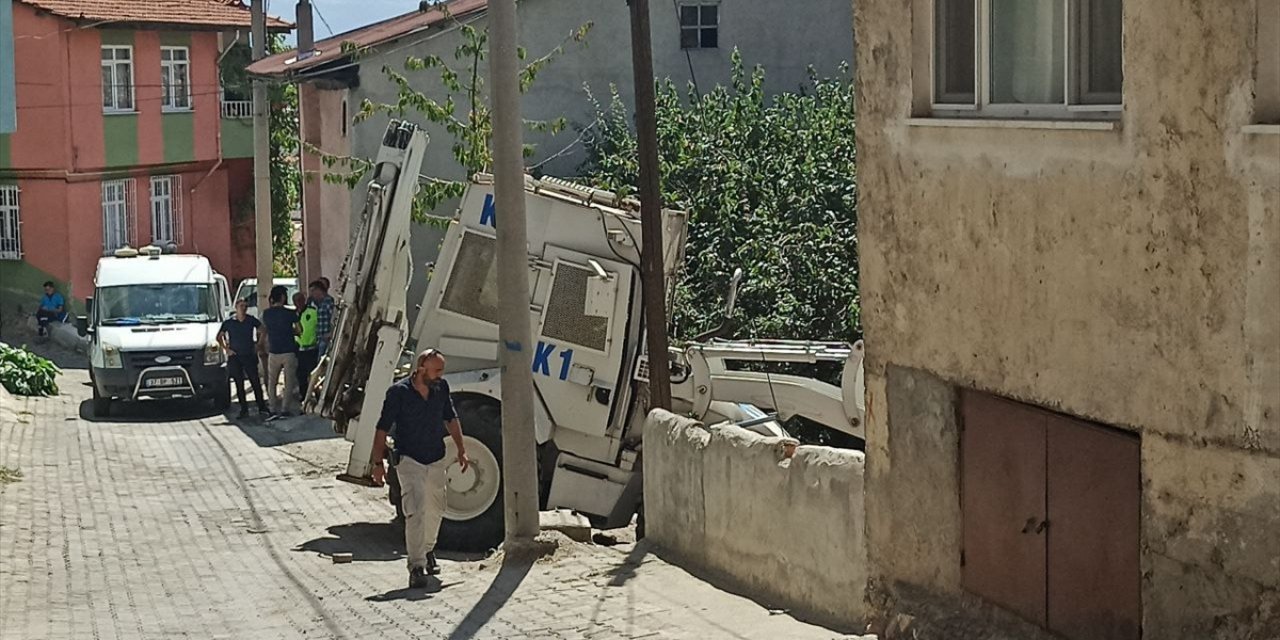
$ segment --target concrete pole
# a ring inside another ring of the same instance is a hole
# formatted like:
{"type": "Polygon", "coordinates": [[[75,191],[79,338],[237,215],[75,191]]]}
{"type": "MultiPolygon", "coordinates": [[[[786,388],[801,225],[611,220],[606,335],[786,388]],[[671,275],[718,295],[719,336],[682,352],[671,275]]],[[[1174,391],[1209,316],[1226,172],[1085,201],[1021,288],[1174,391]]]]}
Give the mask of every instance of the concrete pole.
{"type": "MultiPolygon", "coordinates": [[[[301,187],[299,202],[301,213],[302,246],[297,264],[298,277],[300,285],[317,279],[322,273],[319,265],[320,257],[321,233],[319,211],[311,205],[318,201],[313,192],[320,189],[322,173],[316,170],[321,163],[318,157],[307,149],[307,144],[319,146],[320,139],[319,135],[310,135],[314,123],[307,117],[309,113],[318,117],[318,110],[312,110],[311,102],[314,97],[313,89],[307,82],[299,82],[297,87],[299,122],[300,151],[301,187]]],[[[314,49],[314,33],[311,0],[299,0],[295,9],[297,36],[297,51],[298,61],[307,58],[314,49]]]]}
{"type": "MultiPolygon", "coordinates": [[[[254,78],[253,83],[254,184],[255,214],[255,255],[259,313],[268,308],[268,295],[273,282],[273,251],[271,209],[270,172],[269,106],[266,84],[262,79],[254,78]]],[[[258,60],[266,56],[266,22],[264,0],[252,0],[251,30],[252,60],[258,60]]]]}
{"type": "Polygon", "coordinates": [[[493,145],[495,188],[499,316],[502,374],[501,378],[505,521],[506,544],[531,542],[539,530],[533,391],[531,363],[531,332],[529,278],[520,102],[517,72],[517,29],[515,0],[491,0],[489,4],[490,26],[490,73],[492,85],[493,145]]]}
{"type": "Polygon", "coordinates": [[[655,85],[652,58],[648,0],[629,0],[630,10],[634,91],[635,93],[642,231],[641,275],[649,368],[650,408],[671,409],[670,374],[667,364],[668,341],[662,230],[662,203],[659,179],[659,158],[657,140],[655,85]]]}

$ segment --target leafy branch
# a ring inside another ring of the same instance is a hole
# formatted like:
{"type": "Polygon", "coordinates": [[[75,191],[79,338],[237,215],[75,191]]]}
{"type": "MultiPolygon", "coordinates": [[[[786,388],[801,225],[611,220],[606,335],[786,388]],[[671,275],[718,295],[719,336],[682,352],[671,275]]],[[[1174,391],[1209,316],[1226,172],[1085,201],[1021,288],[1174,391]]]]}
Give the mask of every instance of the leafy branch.
{"type": "MultiPolygon", "coordinates": [[[[399,69],[384,64],[381,71],[396,89],[396,101],[385,103],[363,100],[352,121],[359,124],[379,114],[400,119],[415,116],[422,121],[441,127],[453,139],[450,148],[454,160],[467,176],[492,170],[492,116],[481,71],[488,54],[488,32],[459,21],[460,43],[453,52],[453,64],[436,55],[407,56],[399,69]],[[416,89],[412,74],[433,72],[443,90],[438,96],[416,89]]],[[[307,151],[318,155],[327,169],[323,180],[355,189],[375,167],[369,159],[330,154],[308,144],[307,151]]],[[[465,190],[465,182],[431,177],[420,182],[414,205],[414,221],[426,222],[426,212],[462,195],[465,190]]],[[[555,48],[525,63],[520,70],[520,92],[527,92],[541,72],[574,45],[585,46],[593,23],[588,22],[571,31],[555,48]]],[[[565,118],[546,121],[526,120],[523,124],[531,131],[556,135],[568,126],[565,118]]],[[[344,42],[342,52],[356,57],[367,55],[369,51],[344,42]]],[[[527,50],[520,48],[517,53],[522,62],[528,58],[527,50]]],[[[533,145],[525,145],[524,155],[529,158],[534,152],[533,145]]]]}

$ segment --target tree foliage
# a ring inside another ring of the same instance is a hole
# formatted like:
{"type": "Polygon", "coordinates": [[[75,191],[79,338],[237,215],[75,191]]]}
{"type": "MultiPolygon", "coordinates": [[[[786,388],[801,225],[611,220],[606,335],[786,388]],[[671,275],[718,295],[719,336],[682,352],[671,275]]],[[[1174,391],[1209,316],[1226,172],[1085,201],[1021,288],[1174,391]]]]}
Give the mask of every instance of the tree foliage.
{"type": "MultiPolygon", "coordinates": [[[[454,50],[452,63],[438,56],[408,56],[399,69],[384,64],[381,72],[396,87],[396,102],[377,103],[365,98],[353,119],[357,124],[381,113],[397,119],[418,120],[417,124],[433,124],[442,127],[451,137],[450,149],[454,160],[466,176],[492,170],[492,116],[483,71],[488,55],[488,32],[466,23],[459,23],[460,44],[454,50]],[[420,74],[429,72],[438,81],[441,91],[437,94],[418,88],[424,85],[420,74]]],[[[523,62],[519,75],[520,91],[525,92],[531,87],[538,74],[572,45],[585,45],[592,23],[588,22],[570,32],[557,47],[535,59],[529,59],[525,48],[516,51],[523,62]]],[[[414,208],[414,219],[420,223],[426,220],[426,212],[451,199],[461,197],[465,190],[466,182],[436,176],[425,178],[420,184],[414,208]]],[[[369,159],[328,154],[319,149],[308,148],[318,154],[329,170],[323,178],[328,182],[355,188],[373,167],[369,159]]],[[[562,117],[551,121],[525,120],[529,131],[558,133],[568,125],[562,117]]],[[[370,53],[344,42],[343,53],[358,58],[370,53]]],[[[535,149],[525,144],[524,155],[530,157],[535,149]]]]}
{"type": "MultiPolygon", "coordinates": [[[[682,93],[668,80],[657,87],[657,113],[662,193],[666,207],[686,209],[690,216],[685,273],[673,293],[674,315],[673,338],[688,339],[719,324],[731,274],[738,267],[746,272],[737,301],[735,338],[772,338],[852,341],[860,337],[859,314],[853,92],[847,68],[834,78],[812,77],[800,92],[767,98],[763,91],[764,72],[759,67],[748,73],[735,51],[731,84],[700,95],[691,87],[682,93]]],[[[581,170],[596,186],[632,195],[638,182],[637,145],[630,118],[615,92],[607,109],[596,102],[597,124],[586,132],[587,158],[581,170]]],[[[860,440],[798,417],[785,426],[803,442],[846,447],[861,447],[860,440]]],[[[836,366],[780,365],[769,370],[809,375],[837,384],[840,371],[836,366]]]]}
{"type": "MultiPolygon", "coordinates": [[[[272,83],[268,88],[270,147],[271,209],[274,263],[276,275],[296,275],[298,249],[294,237],[291,213],[300,207],[301,187],[298,91],[296,85],[291,83],[272,83]]],[[[251,51],[248,45],[240,44],[231,48],[220,64],[222,84],[228,100],[248,100],[252,98],[251,80],[245,70],[251,60],[251,51]]],[[[267,43],[268,55],[288,50],[281,35],[271,35],[267,43]]],[[[254,208],[254,197],[251,190],[240,205],[241,209],[251,214],[254,208]]]]}
{"type": "MultiPolygon", "coordinates": [[[[758,68],[748,73],[735,51],[731,85],[699,95],[691,88],[682,94],[670,81],[658,84],[657,113],[662,189],[665,206],[689,211],[690,221],[685,274],[674,294],[674,335],[687,339],[720,323],[721,306],[732,271],[740,266],[745,272],[737,303],[738,337],[853,341],[860,336],[859,315],[853,93],[847,68],[833,79],[813,77],[800,93],[776,95],[770,102],[763,92],[764,72],[758,68]]],[[[588,156],[582,170],[599,187],[632,194],[638,177],[637,150],[631,119],[615,92],[607,109],[596,102],[598,123],[585,139],[588,156]]]]}

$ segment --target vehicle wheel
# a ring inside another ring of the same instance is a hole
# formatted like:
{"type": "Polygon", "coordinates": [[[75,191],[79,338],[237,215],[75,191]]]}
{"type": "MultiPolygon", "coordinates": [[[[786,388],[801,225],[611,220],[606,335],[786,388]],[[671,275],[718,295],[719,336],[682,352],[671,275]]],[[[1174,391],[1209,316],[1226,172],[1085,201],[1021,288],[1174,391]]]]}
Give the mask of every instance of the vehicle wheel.
{"type": "Polygon", "coordinates": [[[107,417],[109,413],[111,404],[111,398],[100,395],[96,382],[91,377],[92,395],[92,415],[95,417],[107,417]]]}
{"type": "Polygon", "coordinates": [[[447,473],[448,490],[444,517],[439,534],[438,543],[441,548],[458,551],[484,551],[497,547],[504,538],[504,511],[502,465],[501,413],[499,404],[491,399],[468,395],[454,397],[455,407],[463,427],[465,447],[472,464],[466,473],[461,473],[454,459],[456,455],[451,439],[447,440],[446,458],[449,462],[447,473]]]}

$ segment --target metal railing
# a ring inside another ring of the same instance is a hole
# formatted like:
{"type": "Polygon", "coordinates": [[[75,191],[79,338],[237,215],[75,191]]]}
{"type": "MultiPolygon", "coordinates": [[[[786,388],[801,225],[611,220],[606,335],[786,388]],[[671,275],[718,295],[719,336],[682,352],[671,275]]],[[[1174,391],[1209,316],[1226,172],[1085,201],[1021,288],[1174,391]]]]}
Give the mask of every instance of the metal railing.
{"type": "Polygon", "coordinates": [[[250,100],[223,100],[221,103],[221,114],[223,118],[234,119],[248,119],[253,117],[253,102],[250,100]]]}

